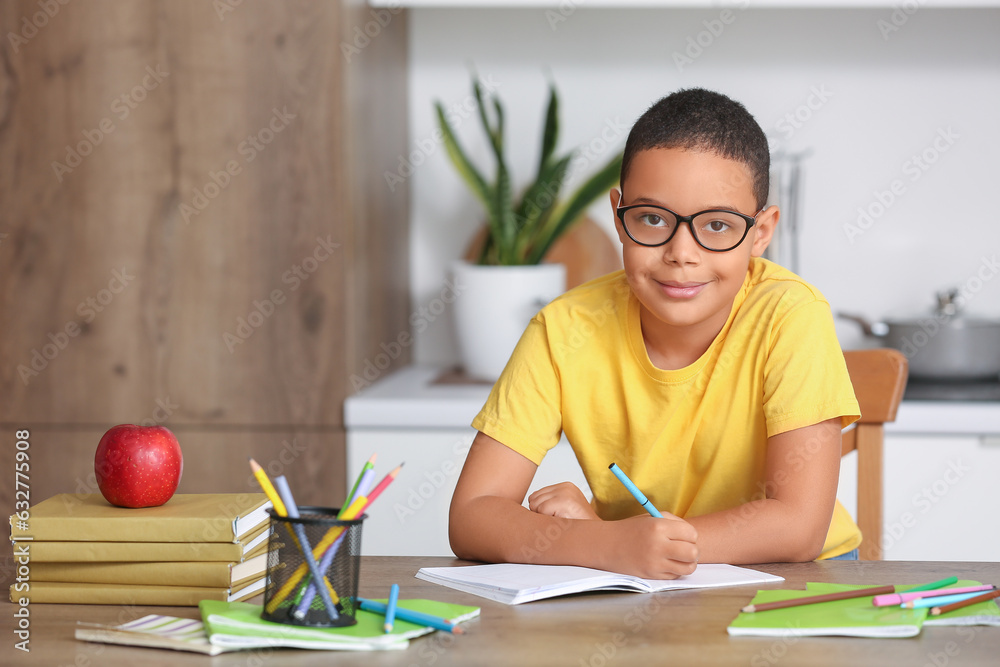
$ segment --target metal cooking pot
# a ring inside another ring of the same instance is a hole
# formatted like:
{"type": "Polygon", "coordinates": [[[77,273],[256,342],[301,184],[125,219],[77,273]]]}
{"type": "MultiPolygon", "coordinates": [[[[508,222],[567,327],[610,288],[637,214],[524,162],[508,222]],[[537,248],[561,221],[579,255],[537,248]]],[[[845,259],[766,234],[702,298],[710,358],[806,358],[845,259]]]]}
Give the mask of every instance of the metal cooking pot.
{"type": "Polygon", "coordinates": [[[958,290],[950,290],[937,295],[937,308],[925,317],[906,319],[888,319],[883,322],[870,322],[861,316],[841,313],[837,316],[859,323],[866,335],[879,339],[883,345],[900,350],[908,358],[910,376],[958,380],[982,379],[1000,376],[1000,319],[965,316],[959,312],[958,290]]]}

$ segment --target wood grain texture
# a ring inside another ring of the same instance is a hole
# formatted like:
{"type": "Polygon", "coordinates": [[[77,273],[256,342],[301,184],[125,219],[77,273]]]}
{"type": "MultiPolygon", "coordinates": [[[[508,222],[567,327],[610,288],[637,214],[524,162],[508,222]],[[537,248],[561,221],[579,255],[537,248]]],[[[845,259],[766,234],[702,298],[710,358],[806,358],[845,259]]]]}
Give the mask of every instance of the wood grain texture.
{"type": "MultiPolygon", "coordinates": [[[[998,563],[914,562],[819,562],[759,565],[754,568],[786,577],[778,584],[643,594],[603,592],[557,598],[512,607],[413,578],[418,568],[467,564],[450,558],[400,557],[363,557],[359,593],[369,598],[386,597],[390,583],[400,584],[400,599],[424,598],[481,607],[481,617],[463,624],[466,635],[436,633],[413,640],[407,650],[364,653],[296,650],[223,654],[212,659],[212,666],[247,666],[248,660],[293,666],[316,665],[536,665],[801,665],[816,666],[870,665],[878,667],[933,664],[930,656],[948,658],[947,664],[993,665],[1000,641],[996,627],[925,627],[918,637],[903,640],[836,637],[787,638],[729,637],[725,629],[759,588],[804,589],[806,581],[867,585],[926,583],[950,575],[987,582],[1000,579],[998,563]]],[[[92,665],[205,665],[204,655],[75,642],[68,628],[77,620],[105,623],[121,623],[153,613],[197,618],[196,608],[47,605],[32,605],[32,658],[43,664],[72,664],[88,657],[92,665]]],[[[0,629],[10,635],[14,615],[1,614],[0,629]]]]}
{"type": "MultiPolygon", "coordinates": [[[[337,445],[321,460],[336,483],[343,477],[342,401],[355,387],[351,377],[408,330],[408,188],[390,195],[382,175],[406,149],[406,13],[393,10],[359,56],[344,50],[374,11],[356,0],[216,3],[199,0],[68,2],[24,43],[0,45],[0,397],[0,428],[71,428],[88,437],[117,423],[138,423],[170,410],[168,426],[273,433],[303,428],[333,433],[337,445]]],[[[0,2],[0,34],[15,33],[40,10],[35,0],[0,2]]],[[[65,491],[63,470],[33,467],[40,490],[65,491]]],[[[83,465],[91,452],[66,437],[63,464],[83,465]]],[[[207,450],[203,470],[215,470],[237,441],[207,450]]],[[[400,346],[381,372],[409,362],[409,346],[400,346]]],[[[4,509],[13,495],[6,475],[0,485],[4,509]]]]}
{"type": "MultiPolygon", "coordinates": [[[[352,31],[340,2],[242,3],[221,20],[212,4],[193,0],[154,2],[69,3],[18,53],[4,54],[6,103],[0,126],[0,197],[4,201],[1,323],[5,334],[0,341],[0,422],[118,423],[134,420],[165,395],[179,405],[174,423],[341,425],[341,402],[350,390],[350,370],[408,325],[405,298],[408,277],[405,190],[389,199],[379,166],[392,162],[405,146],[405,16],[400,15],[349,65],[338,37],[352,31]],[[66,163],[67,148],[89,152],[73,169],[55,174],[52,162],[66,163]]],[[[32,1],[3,5],[3,33],[38,8],[32,1]]],[[[409,351],[403,349],[393,365],[405,363],[409,351]]]]}

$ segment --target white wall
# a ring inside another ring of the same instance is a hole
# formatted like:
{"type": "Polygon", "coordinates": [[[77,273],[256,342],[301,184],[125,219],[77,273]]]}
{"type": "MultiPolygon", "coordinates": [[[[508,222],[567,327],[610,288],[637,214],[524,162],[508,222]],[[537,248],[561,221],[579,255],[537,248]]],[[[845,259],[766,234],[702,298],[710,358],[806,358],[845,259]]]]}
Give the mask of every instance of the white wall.
{"type": "MultiPolygon", "coordinates": [[[[562,95],[560,151],[590,143],[599,150],[602,130],[622,128],[618,143],[598,156],[601,161],[623,145],[628,126],[654,101],[677,88],[699,86],[720,90],[746,104],[779,149],[814,151],[805,164],[801,274],[824,292],[834,308],[875,316],[917,314],[931,307],[934,291],[967,284],[976,291],[969,308],[1000,317],[1000,280],[983,260],[1000,254],[1000,204],[996,197],[1000,141],[1000,10],[919,9],[896,31],[883,36],[878,21],[890,22],[893,9],[850,10],[733,10],[729,25],[719,22],[722,10],[588,10],[584,1],[577,10],[413,10],[411,15],[410,127],[413,171],[401,170],[412,197],[412,295],[415,314],[441,295],[449,262],[461,255],[482,214],[434,139],[433,100],[449,106],[470,102],[469,67],[496,83],[508,113],[509,157],[518,184],[533,176],[549,72],[562,95]],[[900,193],[868,230],[850,240],[844,227],[858,222],[858,207],[878,206],[877,192],[889,191],[895,179],[900,193]],[[700,37],[707,45],[693,61],[679,67],[674,58],[700,37]],[[910,158],[926,150],[937,160],[925,171],[915,171],[910,158]],[[797,129],[781,119],[797,112],[807,118],[797,129]],[[827,91],[828,99],[811,98],[816,109],[803,108],[815,90],[827,91]],[[709,40],[705,20],[722,32],[709,40]],[[935,151],[935,138],[950,131],[957,139],[939,141],[935,151]]],[[[431,326],[416,332],[414,358],[419,363],[453,362],[457,359],[448,311],[418,316],[431,326]]],[[[483,165],[491,164],[476,116],[470,115],[459,127],[459,135],[483,165]]],[[[591,214],[612,230],[610,206],[602,200],[591,214]]],[[[850,324],[837,324],[846,346],[856,345],[861,338],[850,324]]]]}

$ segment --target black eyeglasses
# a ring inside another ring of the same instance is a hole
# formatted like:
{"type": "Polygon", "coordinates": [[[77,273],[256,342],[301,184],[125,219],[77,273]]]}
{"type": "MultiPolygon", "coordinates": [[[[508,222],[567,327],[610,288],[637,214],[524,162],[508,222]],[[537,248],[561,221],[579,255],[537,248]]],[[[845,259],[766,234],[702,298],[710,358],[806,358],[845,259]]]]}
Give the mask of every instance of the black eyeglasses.
{"type": "Polygon", "coordinates": [[[616,212],[628,236],[637,244],[648,247],[657,247],[669,242],[683,223],[687,223],[694,238],[701,247],[713,252],[725,252],[738,247],[746,237],[756,218],[764,209],[751,216],[725,209],[712,209],[699,212],[689,216],[683,216],[663,207],[643,204],[617,207],[616,212]]]}

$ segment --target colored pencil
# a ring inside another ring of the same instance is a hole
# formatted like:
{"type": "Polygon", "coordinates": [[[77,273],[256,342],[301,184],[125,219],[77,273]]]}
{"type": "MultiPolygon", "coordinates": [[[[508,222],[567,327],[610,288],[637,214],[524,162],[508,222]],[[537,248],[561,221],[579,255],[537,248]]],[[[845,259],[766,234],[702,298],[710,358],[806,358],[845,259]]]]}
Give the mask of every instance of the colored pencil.
{"type": "Polygon", "coordinates": [[[936,590],[957,583],[958,579],[954,575],[937,581],[909,588],[903,592],[908,593],[919,592],[929,590],[936,590]]]}
{"type": "Polygon", "coordinates": [[[342,518],[343,512],[348,508],[355,497],[363,477],[364,477],[365,473],[372,469],[377,456],[377,454],[373,454],[363,466],[350,492],[344,502],[340,512],[338,514],[338,518],[342,518]]]}
{"type": "Polygon", "coordinates": [[[1000,597],[1000,590],[994,590],[965,600],[939,607],[932,607],[929,613],[935,616],[986,601],[1000,597]]]}
{"type": "Polygon", "coordinates": [[[280,497],[263,469],[253,458],[249,458],[249,462],[254,475],[265,494],[272,503],[273,507],[278,515],[283,517],[288,515],[286,509],[280,497]]]}
{"type": "Polygon", "coordinates": [[[391,586],[385,614],[384,632],[389,633],[392,631],[397,610],[398,597],[399,593],[399,585],[394,583],[391,586]]]}
{"type": "MultiPolygon", "coordinates": [[[[292,527],[298,538],[301,552],[305,559],[308,570],[312,572],[314,582],[322,582],[325,577],[321,571],[313,553],[304,528],[301,524],[293,523],[292,527]]],[[[276,487],[285,504],[290,518],[299,518],[299,513],[285,476],[277,476],[275,480],[276,487]]],[[[319,590],[324,606],[331,620],[335,621],[340,618],[334,603],[325,586],[319,585],[319,590]]]]}
{"type": "Polygon", "coordinates": [[[741,612],[757,612],[818,603],[893,593],[896,588],[891,585],[845,591],[834,593],[804,597],[759,604],[752,604],[742,608],[741,612]]]}
{"type": "Polygon", "coordinates": [[[907,603],[915,600],[934,597],[950,595],[962,593],[979,592],[995,589],[994,585],[981,585],[975,586],[952,588],[947,588],[935,590],[928,590],[916,592],[909,591],[902,593],[876,596],[872,601],[874,606],[888,606],[907,603]]]}
{"type": "MultiPolygon", "coordinates": [[[[395,614],[397,618],[408,622],[456,634],[464,634],[464,629],[442,618],[406,609],[398,606],[395,614]]],[[[359,607],[364,610],[376,613],[384,614],[387,610],[386,604],[358,597],[359,607]]]]}
{"type": "Polygon", "coordinates": [[[956,594],[946,595],[935,597],[912,600],[901,604],[900,607],[910,609],[938,607],[945,606],[951,603],[963,601],[970,598],[978,596],[982,592],[968,592],[956,594]]]}
{"type": "Polygon", "coordinates": [[[640,490],[614,462],[608,467],[611,471],[639,503],[654,517],[662,518],[662,515],[640,490]]]}

